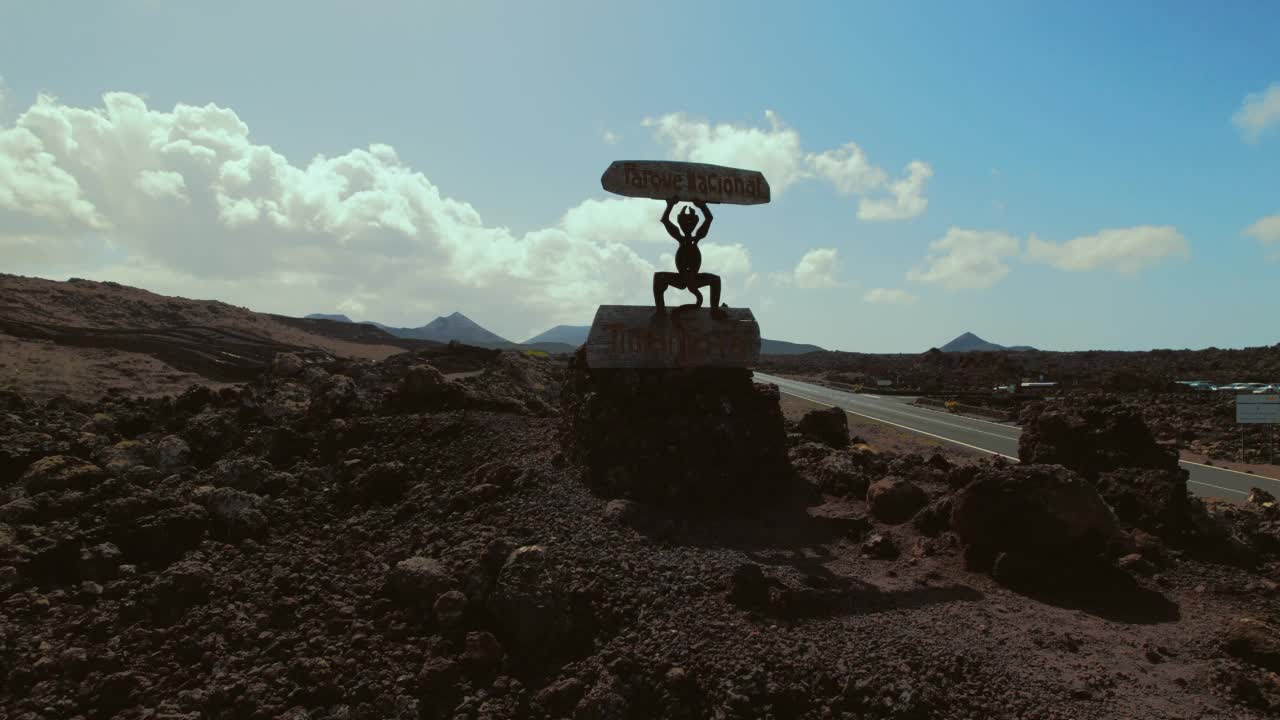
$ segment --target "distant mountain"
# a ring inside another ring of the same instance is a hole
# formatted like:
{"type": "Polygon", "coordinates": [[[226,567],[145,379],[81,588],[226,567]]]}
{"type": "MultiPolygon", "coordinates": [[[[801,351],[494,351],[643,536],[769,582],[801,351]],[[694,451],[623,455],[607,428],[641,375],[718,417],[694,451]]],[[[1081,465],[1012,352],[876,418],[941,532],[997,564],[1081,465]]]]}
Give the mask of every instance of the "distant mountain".
{"type": "Polygon", "coordinates": [[[765,339],[761,339],[761,354],[781,355],[802,354],[812,352],[821,352],[825,350],[817,345],[795,343],[784,341],[765,339]]]}
{"type": "MultiPolygon", "coordinates": [[[[579,343],[542,340],[535,338],[526,343],[520,344],[511,342],[482,327],[458,311],[448,316],[442,316],[423,326],[415,328],[395,327],[372,321],[362,321],[357,324],[372,326],[399,338],[414,340],[424,340],[445,343],[455,340],[462,343],[479,347],[518,350],[540,350],[552,353],[565,353],[574,351],[579,343]]],[[[306,319],[321,320],[349,323],[354,322],[344,315],[314,313],[306,316],[306,319]]]]}
{"type": "Polygon", "coordinates": [[[970,332],[966,332],[939,348],[943,352],[981,352],[1004,351],[1030,351],[1036,349],[1029,346],[1004,346],[986,341],[970,332]]]}
{"type": "Polygon", "coordinates": [[[524,344],[547,342],[560,343],[576,347],[585,343],[590,330],[589,326],[558,325],[532,338],[526,340],[524,344]]]}

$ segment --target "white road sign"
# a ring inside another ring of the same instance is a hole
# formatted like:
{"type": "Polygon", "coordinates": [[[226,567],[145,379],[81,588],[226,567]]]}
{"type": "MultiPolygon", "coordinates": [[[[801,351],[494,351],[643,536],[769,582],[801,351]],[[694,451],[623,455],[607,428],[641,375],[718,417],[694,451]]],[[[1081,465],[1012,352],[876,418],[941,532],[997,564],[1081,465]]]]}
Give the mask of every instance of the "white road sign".
{"type": "Polygon", "coordinates": [[[1237,423],[1248,424],[1275,424],[1280,423],[1280,395],[1236,395],[1236,409],[1237,423]]]}

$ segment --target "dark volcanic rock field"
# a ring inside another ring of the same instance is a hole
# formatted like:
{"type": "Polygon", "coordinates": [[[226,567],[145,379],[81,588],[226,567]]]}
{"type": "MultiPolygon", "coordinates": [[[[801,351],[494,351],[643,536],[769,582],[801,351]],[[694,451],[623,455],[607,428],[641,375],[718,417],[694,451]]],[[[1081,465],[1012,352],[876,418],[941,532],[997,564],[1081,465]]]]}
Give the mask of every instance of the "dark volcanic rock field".
{"type": "Polygon", "coordinates": [[[287,354],[253,383],[215,392],[196,386],[175,398],[30,401],[10,391],[0,401],[0,717],[27,719],[660,718],[1263,718],[1280,710],[1277,507],[1261,493],[1243,507],[1203,506],[1177,499],[1178,481],[1138,430],[1117,446],[1044,415],[1028,449],[1036,464],[953,466],[941,457],[893,456],[840,439],[826,417],[787,427],[790,468],[752,482],[770,492],[665,506],[594,494],[565,453],[560,401],[579,407],[560,370],[544,359],[489,353],[456,358],[405,353],[381,362],[309,363],[287,354]],[[1091,452],[1096,466],[1071,468],[1064,446],[1091,452]]]}

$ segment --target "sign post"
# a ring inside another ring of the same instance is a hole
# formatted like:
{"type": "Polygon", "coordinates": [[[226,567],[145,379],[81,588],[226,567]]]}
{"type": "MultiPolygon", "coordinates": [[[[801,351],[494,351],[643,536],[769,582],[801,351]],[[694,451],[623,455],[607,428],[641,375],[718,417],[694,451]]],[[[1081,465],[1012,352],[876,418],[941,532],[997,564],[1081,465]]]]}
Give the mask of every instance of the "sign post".
{"type": "Polygon", "coordinates": [[[1271,460],[1274,461],[1274,425],[1280,423],[1280,395],[1270,394],[1266,395],[1236,395],[1236,422],[1241,425],[1241,463],[1245,462],[1245,448],[1244,425],[1249,424],[1267,424],[1272,425],[1272,445],[1271,460]]]}

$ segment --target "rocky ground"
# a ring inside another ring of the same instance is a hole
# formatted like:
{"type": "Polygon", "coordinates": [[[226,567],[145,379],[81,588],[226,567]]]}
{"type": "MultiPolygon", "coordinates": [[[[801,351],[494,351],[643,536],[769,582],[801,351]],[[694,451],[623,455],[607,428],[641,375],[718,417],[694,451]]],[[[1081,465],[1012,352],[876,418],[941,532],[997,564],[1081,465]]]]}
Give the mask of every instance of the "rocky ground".
{"type": "Polygon", "coordinates": [[[1091,433],[1072,417],[1042,411],[1029,421],[1025,466],[951,462],[942,456],[899,455],[851,440],[844,413],[820,412],[784,422],[789,471],[759,479],[769,495],[664,507],[597,495],[561,447],[568,424],[558,409],[582,404],[555,364],[512,354],[400,355],[384,360],[311,364],[285,354],[255,383],[216,390],[196,386],[172,398],[31,401],[17,392],[0,396],[0,714],[12,718],[726,718],[1263,718],[1280,710],[1277,507],[1261,493],[1243,507],[1206,506],[1190,499],[1150,438],[1121,412],[1094,418],[1124,441],[1091,433]]]}

